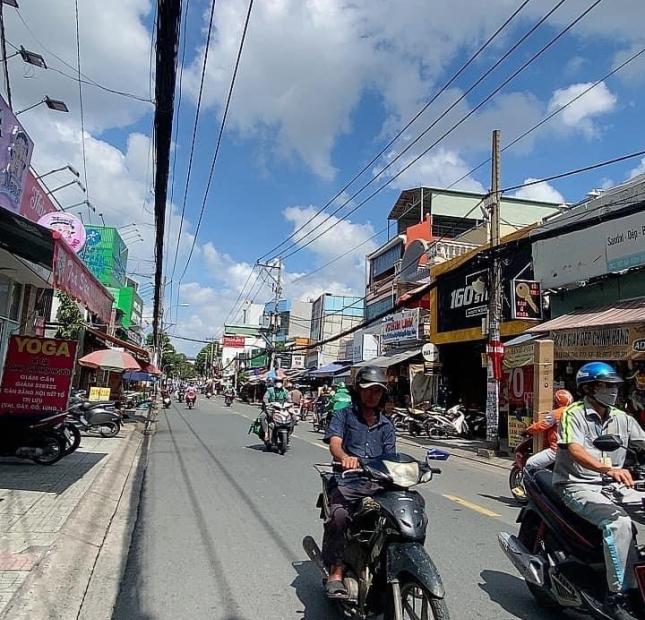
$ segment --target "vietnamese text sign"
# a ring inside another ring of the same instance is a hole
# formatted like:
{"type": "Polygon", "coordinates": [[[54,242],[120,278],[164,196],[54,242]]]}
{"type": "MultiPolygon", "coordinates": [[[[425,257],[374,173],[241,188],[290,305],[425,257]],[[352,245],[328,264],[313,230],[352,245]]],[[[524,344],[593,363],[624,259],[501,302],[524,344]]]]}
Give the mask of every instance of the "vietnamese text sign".
{"type": "Polygon", "coordinates": [[[93,313],[106,323],[110,323],[113,299],[107,291],[93,275],[65,242],[57,238],[54,246],[53,269],[53,279],[54,287],[63,291],[83,304],[93,313]]]}
{"type": "Polygon", "coordinates": [[[46,193],[36,178],[33,172],[29,170],[27,175],[20,208],[20,215],[31,221],[36,222],[46,214],[57,210],[53,202],[46,193]]]}
{"type": "Polygon", "coordinates": [[[19,213],[24,189],[31,159],[33,148],[33,143],[5,101],[0,96],[0,206],[14,213],[19,213]]]}
{"type": "Polygon", "coordinates": [[[93,402],[100,401],[108,401],[110,398],[111,389],[108,387],[99,387],[93,386],[92,388],[91,386],[88,400],[93,402]]]}
{"type": "Polygon", "coordinates": [[[508,441],[509,447],[514,448],[522,441],[522,434],[533,421],[534,381],[535,365],[531,364],[512,368],[505,370],[502,385],[502,394],[500,408],[506,412],[508,422],[508,441]]]}
{"type": "Polygon", "coordinates": [[[512,305],[512,318],[524,320],[542,320],[542,313],[541,288],[539,282],[532,280],[523,280],[517,279],[513,281],[511,289],[512,305]]]}
{"type": "Polygon", "coordinates": [[[550,337],[554,342],[555,360],[634,360],[645,359],[645,324],[629,324],[594,328],[584,328],[555,331],[551,332],[550,337]]]}
{"type": "Polygon", "coordinates": [[[616,220],[609,221],[604,224],[606,249],[607,268],[609,272],[620,271],[645,264],[645,213],[641,212],[616,220]]]}
{"type": "Polygon", "coordinates": [[[12,336],[9,341],[0,395],[0,412],[9,412],[66,411],[69,393],[75,360],[77,343],[75,341],[24,336],[12,336]]]}
{"type": "Polygon", "coordinates": [[[405,310],[387,317],[382,327],[381,343],[385,344],[390,344],[396,342],[410,340],[417,340],[419,337],[419,308],[411,310],[405,310]]]}
{"type": "Polygon", "coordinates": [[[244,348],[245,344],[245,336],[230,336],[224,335],[222,341],[222,346],[232,348],[244,348]]]}

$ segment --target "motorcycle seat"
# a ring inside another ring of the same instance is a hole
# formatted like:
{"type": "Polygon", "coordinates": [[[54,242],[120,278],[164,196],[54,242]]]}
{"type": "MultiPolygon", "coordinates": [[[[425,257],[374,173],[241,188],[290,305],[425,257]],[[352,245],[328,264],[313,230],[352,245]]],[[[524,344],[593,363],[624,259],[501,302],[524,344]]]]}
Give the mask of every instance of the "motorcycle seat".
{"type": "Polygon", "coordinates": [[[564,502],[553,484],[553,470],[544,469],[538,471],[533,474],[533,478],[542,492],[548,499],[558,510],[560,514],[571,527],[588,541],[599,548],[602,548],[602,534],[600,529],[571,510],[564,502]]]}

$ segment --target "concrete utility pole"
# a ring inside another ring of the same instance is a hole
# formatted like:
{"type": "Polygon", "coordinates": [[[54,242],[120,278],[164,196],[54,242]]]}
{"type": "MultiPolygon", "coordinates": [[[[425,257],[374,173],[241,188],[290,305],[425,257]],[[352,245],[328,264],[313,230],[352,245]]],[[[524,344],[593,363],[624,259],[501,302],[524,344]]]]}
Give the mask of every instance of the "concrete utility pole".
{"type": "Polygon", "coordinates": [[[270,264],[257,262],[258,266],[264,268],[269,276],[274,281],[274,307],[270,322],[271,348],[269,358],[269,370],[273,369],[276,361],[275,357],[276,343],[276,339],[278,328],[278,305],[282,295],[282,264],[281,259],[278,256],[277,263],[270,264]],[[273,271],[278,271],[275,277],[273,271]]]}
{"type": "Polygon", "coordinates": [[[487,421],[487,441],[491,449],[497,449],[499,436],[498,430],[499,420],[499,376],[495,370],[495,359],[499,370],[499,357],[502,353],[500,340],[501,302],[502,294],[500,272],[500,262],[497,254],[500,238],[500,130],[494,130],[492,136],[492,164],[491,187],[490,220],[490,241],[491,263],[489,279],[490,283],[489,288],[490,292],[488,322],[487,373],[486,413],[487,421]]]}

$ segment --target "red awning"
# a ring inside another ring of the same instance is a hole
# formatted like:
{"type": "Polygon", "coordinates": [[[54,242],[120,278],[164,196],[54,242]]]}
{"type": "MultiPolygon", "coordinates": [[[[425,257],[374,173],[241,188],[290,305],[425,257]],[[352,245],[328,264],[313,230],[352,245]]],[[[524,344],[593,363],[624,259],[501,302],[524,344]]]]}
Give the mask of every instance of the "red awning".
{"type": "Polygon", "coordinates": [[[81,303],[91,312],[106,324],[110,322],[113,299],[107,290],[98,280],[65,242],[57,231],[51,231],[54,239],[54,247],[52,268],[54,288],[60,289],[81,303]]]}
{"type": "Polygon", "coordinates": [[[113,336],[94,328],[87,326],[86,330],[101,340],[106,343],[112,344],[130,351],[145,362],[145,365],[149,365],[154,371],[145,369],[144,364],[141,364],[143,372],[147,372],[151,374],[162,374],[154,365],[148,363],[150,358],[150,354],[148,350],[132,343],[113,336]]]}
{"type": "Polygon", "coordinates": [[[141,366],[141,372],[144,372],[153,375],[160,376],[163,372],[153,364],[151,363],[142,363],[141,366]]]}

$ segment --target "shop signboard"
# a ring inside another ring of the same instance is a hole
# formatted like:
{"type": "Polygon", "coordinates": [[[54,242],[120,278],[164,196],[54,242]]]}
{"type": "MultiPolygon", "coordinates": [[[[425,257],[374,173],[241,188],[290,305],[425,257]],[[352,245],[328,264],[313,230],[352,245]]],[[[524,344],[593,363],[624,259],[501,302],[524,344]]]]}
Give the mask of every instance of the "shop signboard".
{"type": "Polygon", "coordinates": [[[90,388],[88,400],[93,402],[102,401],[106,401],[110,400],[110,396],[111,390],[109,387],[100,387],[94,386],[90,388]]]}
{"type": "Polygon", "coordinates": [[[245,337],[243,336],[228,335],[224,335],[222,341],[222,346],[230,348],[244,348],[245,344],[245,337]]]}
{"type": "Polygon", "coordinates": [[[581,328],[555,331],[551,332],[550,337],[554,342],[556,360],[605,360],[609,361],[626,360],[645,360],[645,323],[619,325],[590,328],[581,328]]]}
{"type": "Polygon", "coordinates": [[[77,342],[71,340],[53,339],[25,336],[12,336],[9,341],[0,391],[0,411],[26,413],[48,411],[66,411],[76,355],[77,342]]]}
{"type": "Polygon", "coordinates": [[[45,227],[59,232],[61,237],[69,246],[73,251],[77,253],[83,248],[86,238],[86,232],[82,221],[72,213],[55,211],[46,213],[39,219],[37,223],[45,227]]]}
{"type": "Polygon", "coordinates": [[[33,148],[33,143],[5,101],[0,96],[0,206],[14,213],[19,213],[30,164],[33,148]]]}
{"type": "Polygon", "coordinates": [[[57,211],[56,207],[51,199],[40,184],[30,169],[27,174],[20,209],[20,216],[37,223],[45,214],[57,211]]]}
{"type": "Polygon", "coordinates": [[[630,268],[645,265],[645,210],[640,212],[587,227],[581,230],[538,241],[533,244],[533,255],[535,263],[535,275],[545,288],[554,288],[630,268]]]}
{"type": "Polygon", "coordinates": [[[292,354],[292,363],[291,365],[292,369],[304,369],[305,367],[305,355],[303,354],[292,354]]]}
{"type": "Polygon", "coordinates": [[[431,343],[425,343],[422,348],[422,356],[425,361],[431,364],[435,363],[439,361],[439,349],[435,344],[431,343]]]}
{"type": "MultiPolygon", "coordinates": [[[[489,280],[488,261],[480,254],[454,270],[438,277],[437,288],[438,305],[437,320],[438,333],[473,328],[481,328],[482,320],[487,317],[489,304],[489,280]]],[[[502,263],[501,279],[504,284],[503,291],[502,318],[507,321],[513,318],[510,310],[512,290],[510,283],[515,280],[520,272],[528,278],[532,277],[530,245],[508,252],[502,263]]]]}
{"type": "Polygon", "coordinates": [[[534,384],[535,367],[534,362],[534,343],[509,347],[506,350],[503,364],[504,368],[504,376],[501,384],[500,409],[506,416],[508,427],[508,443],[510,448],[516,447],[522,440],[522,434],[533,420],[534,384]]]}
{"type": "Polygon", "coordinates": [[[85,246],[82,251],[81,257],[90,270],[104,285],[114,288],[120,288],[126,285],[126,270],[128,254],[128,249],[117,230],[113,227],[93,226],[86,226],[87,236],[85,246]]]}
{"type": "Polygon", "coordinates": [[[411,340],[419,340],[419,318],[420,312],[419,307],[411,310],[407,310],[391,315],[385,319],[382,328],[381,340],[382,344],[391,344],[411,340]]]}
{"type": "Polygon", "coordinates": [[[523,320],[542,320],[542,310],[541,287],[539,282],[532,280],[525,280],[517,279],[513,281],[511,289],[511,300],[512,318],[523,320]]]}
{"type": "Polygon", "coordinates": [[[367,360],[372,359],[378,356],[379,346],[379,340],[377,335],[365,333],[364,331],[360,330],[354,334],[352,354],[352,361],[355,363],[367,360]]]}

